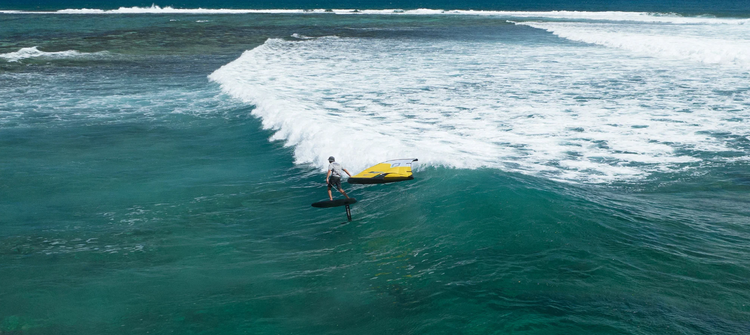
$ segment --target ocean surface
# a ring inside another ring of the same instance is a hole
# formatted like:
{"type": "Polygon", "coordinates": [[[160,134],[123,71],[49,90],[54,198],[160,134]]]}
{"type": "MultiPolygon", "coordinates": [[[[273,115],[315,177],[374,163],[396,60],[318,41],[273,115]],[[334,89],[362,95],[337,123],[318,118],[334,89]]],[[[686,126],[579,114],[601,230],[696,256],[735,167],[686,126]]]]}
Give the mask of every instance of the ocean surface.
{"type": "Polygon", "coordinates": [[[750,5],[745,1],[481,2],[287,2],[247,4],[236,2],[155,4],[135,2],[53,1],[29,3],[14,0],[0,3],[0,334],[750,334],[750,5]],[[326,199],[325,174],[329,155],[353,173],[387,159],[418,157],[413,180],[385,185],[342,185],[357,200],[348,223],[343,208],[314,209],[309,204],[326,199]]]}

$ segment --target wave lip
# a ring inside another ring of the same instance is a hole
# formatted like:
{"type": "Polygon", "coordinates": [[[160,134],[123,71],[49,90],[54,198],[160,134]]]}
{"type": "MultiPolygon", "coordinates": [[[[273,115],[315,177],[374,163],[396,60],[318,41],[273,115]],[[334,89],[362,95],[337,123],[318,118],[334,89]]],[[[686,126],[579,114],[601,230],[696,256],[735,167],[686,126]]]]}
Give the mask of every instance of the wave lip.
{"type": "Polygon", "coordinates": [[[17,62],[24,59],[35,58],[52,58],[56,59],[73,58],[94,55],[103,55],[108,53],[105,51],[93,53],[83,53],[75,50],[71,50],[55,52],[45,52],[40,50],[35,46],[33,47],[23,48],[16,52],[0,54],[0,58],[4,58],[9,62],[17,62]]]}

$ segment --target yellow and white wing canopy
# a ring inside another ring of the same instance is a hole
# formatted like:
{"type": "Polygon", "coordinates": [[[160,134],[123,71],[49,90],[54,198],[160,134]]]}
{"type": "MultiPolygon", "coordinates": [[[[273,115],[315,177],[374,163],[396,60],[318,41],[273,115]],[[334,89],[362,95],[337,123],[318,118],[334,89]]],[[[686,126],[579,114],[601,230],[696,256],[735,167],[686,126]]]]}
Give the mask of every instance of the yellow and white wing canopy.
{"type": "Polygon", "coordinates": [[[395,182],[413,179],[412,170],[412,163],[419,160],[415,158],[409,158],[407,159],[401,159],[389,160],[378,164],[366,169],[358,174],[353,176],[348,179],[348,182],[354,184],[374,184],[395,182]]]}

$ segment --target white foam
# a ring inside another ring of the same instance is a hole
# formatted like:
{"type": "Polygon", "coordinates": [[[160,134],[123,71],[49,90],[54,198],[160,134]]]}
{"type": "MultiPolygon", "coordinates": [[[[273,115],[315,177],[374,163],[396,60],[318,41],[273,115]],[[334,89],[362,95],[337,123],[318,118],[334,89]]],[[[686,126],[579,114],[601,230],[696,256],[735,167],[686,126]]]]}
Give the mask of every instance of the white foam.
{"type": "Polygon", "coordinates": [[[311,37],[303,35],[296,33],[294,33],[290,36],[297,39],[307,40],[305,39],[312,39],[315,37],[311,37]]]}
{"type": "Polygon", "coordinates": [[[738,151],[725,141],[706,134],[722,131],[740,135],[750,133],[750,112],[745,104],[749,93],[741,90],[730,100],[715,91],[746,87],[746,78],[712,68],[698,68],[683,62],[659,61],[646,57],[638,57],[613,49],[567,45],[508,45],[494,41],[475,42],[442,40],[409,41],[348,38],[321,38],[291,41],[272,39],[211,74],[208,78],[220,84],[223,91],[254,106],[266,129],[277,130],[273,138],[294,147],[297,164],[312,164],[324,170],[326,157],[333,155],[351,170],[359,170],[379,161],[396,157],[418,157],[422,165],[462,168],[489,167],[571,181],[592,182],[637,179],[658,171],[675,171],[702,161],[700,152],[738,151]],[[736,117],[742,121],[726,121],[736,117]]]}
{"type": "Polygon", "coordinates": [[[155,5],[148,7],[121,7],[117,9],[110,10],[94,9],[66,9],[53,12],[26,12],[26,13],[71,14],[270,14],[317,13],[326,12],[322,9],[316,10],[288,9],[223,9],[189,8],[185,9],[179,8],[174,8],[170,6],[162,7],[155,5]]]}
{"type": "Polygon", "coordinates": [[[4,58],[9,62],[17,62],[23,59],[34,58],[41,58],[39,57],[56,59],[69,58],[74,58],[88,56],[99,56],[106,55],[108,52],[85,53],[79,52],[75,50],[71,50],[55,52],[47,52],[41,51],[36,47],[29,47],[27,48],[23,48],[16,52],[0,54],[0,58],[4,58]]]}
{"type": "Polygon", "coordinates": [[[582,20],[591,21],[602,21],[656,23],[685,24],[720,24],[743,25],[750,22],[750,19],[728,18],[718,18],[701,16],[699,17],[685,17],[677,14],[667,13],[632,12],[610,11],[596,12],[574,11],[525,12],[505,11],[461,11],[457,14],[467,14],[504,17],[511,18],[536,19],[540,18],[545,19],[552,19],[572,21],[578,21],[582,20]]]}
{"type": "Polygon", "coordinates": [[[742,69],[750,69],[750,25],[720,26],[702,24],[677,26],[673,25],[653,25],[609,23],[561,22],[518,22],[515,24],[524,25],[545,30],[566,39],[599,45],[631,51],[639,55],[694,61],[709,64],[716,64],[737,66],[742,69]]]}
{"type": "Polygon", "coordinates": [[[66,9],[55,11],[32,11],[0,10],[4,14],[146,14],[320,14],[359,15],[464,15],[496,17],[506,19],[540,19],[604,21],[623,21],[657,23],[688,24],[726,24],[739,25],[750,24],[750,19],[708,17],[704,16],[686,17],[671,13],[630,12],[612,11],[593,12],[579,11],[490,11],[468,10],[448,10],[423,8],[407,10],[397,9],[221,9],[199,8],[176,8],[169,6],[162,7],[155,5],[148,7],[121,7],[113,10],[93,9],[84,8],[80,9],[66,9]]]}
{"type": "Polygon", "coordinates": [[[331,13],[323,9],[310,10],[296,9],[218,9],[196,8],[174,8],[170,6],[162,7],[155,5],[148,7],[122,7],[110,10],[89,8],[77,8],[65,9],[54,11],[33,11],[11,10],[0,10],[0,14],[263,14],[308,13],[331,13]]]}

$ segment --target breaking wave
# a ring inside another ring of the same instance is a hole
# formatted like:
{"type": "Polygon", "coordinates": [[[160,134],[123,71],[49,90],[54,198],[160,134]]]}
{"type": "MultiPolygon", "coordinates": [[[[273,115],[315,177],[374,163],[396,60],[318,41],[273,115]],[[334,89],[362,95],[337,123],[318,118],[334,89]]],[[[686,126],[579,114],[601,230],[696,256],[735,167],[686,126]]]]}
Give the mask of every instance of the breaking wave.
{"type": "Polygon", "coordinates": [[[294,147],[296,162],[324,168],[329,155],[341,157],[354,171],[388,158],[418,157],[421,164],[459,168],[492,168],[542,176],[557,180],[597,183],[641,179],[655,172],[676,172],[703,164],[730,151],[732,159],[748,159],[750,154],[726,139],[728,135],[741,137],[750,132],[750,111],[744,104],[750,92],[737,89],[745,79],[711,68],[697,68],[688,63],[633,57],[618,50],[577,46],[509,46],[495,41],[427,41],[419,44],[412,41],[328,37],[309,40],[286,41],[274,38],[214,72],[208,78],[220,84],[223,91],[256,107],[252,113],[261,118],[265,128],[277,131],[273,138],[294,147]],[[722,92],[735,91],[730,99],[722,92]]]}
{"type": "Polygon", "coordinates": [[[74,50],[61,51],[57,52],[47,52],[39,50],[36,46],[34,47],[23,48],[18,51],[9,53],[0,54],[0,57],[10,62],[17,62],[21,60],[33,58],[65,59],[70,58],[74,58],[96,56],[103,56],[109,53],[105,51],[93,53],[85,53],[74,50]]]}

